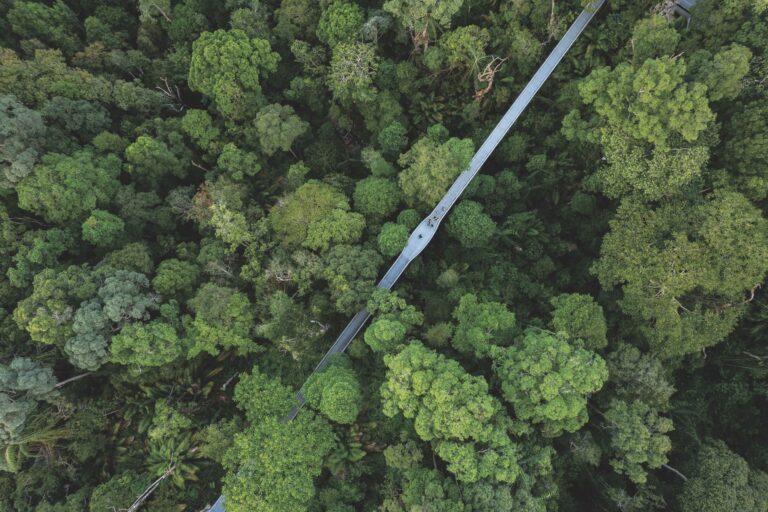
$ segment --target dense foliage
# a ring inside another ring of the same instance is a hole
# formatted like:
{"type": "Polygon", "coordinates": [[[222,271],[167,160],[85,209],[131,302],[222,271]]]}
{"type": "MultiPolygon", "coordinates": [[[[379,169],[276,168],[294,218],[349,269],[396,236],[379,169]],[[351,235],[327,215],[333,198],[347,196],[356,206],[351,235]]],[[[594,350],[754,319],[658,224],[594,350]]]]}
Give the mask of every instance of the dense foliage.
{"type": "Polygon", "coordinates": [[[768,298],[768,5],[765,0],[699,0],[689,23],[672,12],[671,2],[608,0],[450,213],[431,244],[389,292],[374,286],[416,225],[434,206],[586,2],[579,0],[0,0],[0,512],[201,511],[223,492],[230,512],[379,510],[389,512],[654,512],[768,512],[768,298]],[[303,384],[349,317],[365,306],[374,317],[344,353],[303,384]],[[301,388],[307,403],[293,422],[282,422],[301,388]]]}

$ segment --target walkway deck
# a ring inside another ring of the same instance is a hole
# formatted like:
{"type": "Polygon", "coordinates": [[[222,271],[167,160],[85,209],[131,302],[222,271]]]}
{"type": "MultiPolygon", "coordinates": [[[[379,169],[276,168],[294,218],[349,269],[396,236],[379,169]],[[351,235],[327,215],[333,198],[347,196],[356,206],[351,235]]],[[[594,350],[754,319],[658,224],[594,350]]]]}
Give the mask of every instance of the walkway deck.
{"type": "MultiPolygon", "coordinates": [[[[555,47],[472,158],[468,168],[460,174],[430,214],[414,229],[404,249],[377,285],[380,288],[391,289],[408,266],[427,246],[433,238],[440,224],[487,160],[538,92],[606,0],[594,0],[591,4],[581,12],[555,47]]],[[[353,317],[315,368],[313,374],[324,369],[333,354],[343,353],[371,316],[365,307],[353,317]]],[[[292,421],[306,402],[301,390],[296,393],[297,403],[285,417],[285,421],[292,421]]],[[[224,496],[220,496],[209,512],[225,512],[224,503],[224,496]]]]}

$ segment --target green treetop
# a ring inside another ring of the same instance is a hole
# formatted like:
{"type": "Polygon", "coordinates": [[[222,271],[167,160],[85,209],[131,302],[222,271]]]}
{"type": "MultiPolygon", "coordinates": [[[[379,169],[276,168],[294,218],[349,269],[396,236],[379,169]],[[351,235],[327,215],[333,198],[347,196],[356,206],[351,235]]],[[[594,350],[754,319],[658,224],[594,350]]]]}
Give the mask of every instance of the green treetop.
{"type": "Polygon", "coordinates": [[[407,227],[401,224],[388,222],[383,225],[377,240],[379,251],[384,257],[393,257],[400,253],[407,243],[410,233],[407,227]]]}
{"type": "Polygon", "coordinates": [[[35,273],[44,268],[55,267],[64,254],[72,252],[77,247],[77,240],[71,230],[57,228],[33,230],[24,232],[19,239],[12,231],[4,233],[2,237],[7,244],[5,249],[9,253],[16,252],[13,256],[13,266],[9,268],[7,274],[9,282],[15,287],[20,288],[29,286],[35,273]]]}
{"type": "Polygon", "coordinates": [[[638,328],[645,334],[653,349],[666,356],[682,355],[695,352],[721,341],[733,328],[744,309],[744,301],[754,286],[762,281],[768,268],[768,223],[748,200],[739,194],[721,191],[698,203],[682,202],[668,203],[651,210],[635,200],[626,200],[621,204],[602,245],[601,256],[593,268],[605,290],[620,284],[625,294],[620,303],[626,313],[637,320],[638,328]]]}
{"type": "Polygon", "coordinates": [[[152,418],[152,425],[147,432],[148,438],[152,441],[160,441],[166,439],[171,439],[176,436],[181,432],[189,429],[192,425],[192,420],[180,412],[165,400],[158,400],[155,405],[154,414],[152,418]]]}
{"type": "Polygon", "coordinates": [[[58,154],[48,154],[43,157],[41,163],[36,166],[31,174],[20,181],[16,188],[20,207],[40,215],[50,222],[65,223],[83,219],[100,204],[110,201],[118,187],[119,161],[115,156],[101,158],[88,151],[79,151],[70,156],[58,154]]]}
{"type": "Polygon", "coordinates": [[[223,148],[217,160],[217,165],[221,170],[225,171],[228,176],[237,181],[241,181],[248,177],[253,176],[261,170],[261,164],[257,155],[251,152],[240,149],[233,143],[227,143],[223,148]]]}
{"type": "Polygon", "coordinates": [[[12,186],[31,172],[39,157],[39,147],[43,144],[45,128],[41,114],[24,106],[12,95],[1,95],[0,100],[0,171],[0,188],[12,186]]]}
{"type": "Polygon", "coordinates": [[[612,70],[600,68],[592,72],[578,87],[585,104],[592,104],[600,120],[601,134],[616,130],[626,136],[662,147],[667,146],[676,135],[688,142],[694,142],[714,117],[707,103],[706,89],[703,84],[684,82],[686,67],[684,60],[665,57],[645,60],[636,70],[629,64],[621,64],[612,70]]]}
{"type": "Polygon", "coordinates": [[[751,468],[743,458],[729,449],[722,441],[710,441],[702,446],[694,460],[693,469],[683,487],[683,491],[678,496],[678,501],[681,512],[761,512],[768,509],[768,474],[751,468]]]}
{"type": "Polygon", "coordinates": [[[107,347],[109,342],[105,335],[95,332],[82,333],[78,333],[73,337],[68,339],[64,347],[64,351],[70,363],[76,367],[91,371],[97,370],[109,360],[107,347]]]}
{"type": "Polygon", "coordinates": [[[409,304],[398,294],[382,288],[376,288],[371,294],[367,303],[367,308],[373,315],[377,315],[380,318],[388,318],[397,320],[409,328],[422,325],[424,318],[423,314],[414,306],[409,304]]]}
{"type": "Polygon", "coordinates": [[[19,438],[23,433],[28,420],[37,406],[37,400],[46,400],[50,401],[57,396],[56,385],[56,380],[51,369],[40,365],[31,359],[24,357],[14,357],[8,365],[0,363],[0,446],[5,446],[5,460],[0,465],[3,470],[16,472],[19,468],[18,446],[6,445],[10,441],[19,438]]]}
{"type": "Polygon", "coordinates": [[[273,342],[277,347],[291,354],[294,358],[299,359],[306,357],[314,357],[312,350],[315,346],[314,343],[329,327],[317,321],[314,317],[315,311],[308,311],[302,303],[283,291],[277,291],[269,296],[267,303],[268,313],[261,324],[257,326],[257,333],[273,342]]]}
{"type": "Polygon", "coordinates": [[[112,326],[110,321],[104,313],[102,305],[98,299],[92,299],[82,303],[75,313],[72,328],[75,336],[68,339],[64,347],[64,351],[68,357],[70,363],[79,368],[95,371],[108,360],[107,350],[108,336],[112,326]]]}
{"type": "Polygon", "coordinates": [[[362,215],[351,212],[347,197],[330,185],[312,181],[301,186],[270,211],[269,218],[270,223],[286,246],[293,247],[301,245],[313,249],[327,250],[332,243],[348,243],[357,241],[361,235],[365,223],[362,215]]]}
{"type": "Polygon", "coordinates": [[[394,121],[382,129],[377,135],[377,142],[382,152],[388,155],[396,155],[408,144],[407,129],[403,124],[397,121],[394,121]]]}
{"type": "Polygon", "coordinates": [[[602,307],[589,295],[581,294],[563,294],[553,298],[550,302],[554,308],[552,323],[555,332],[567,334],[570,339],[581,339],[589,350],[597,350],[605,347],[608,343],[606,335],[607,327],[602,307]]]}
{"type": "Polygon", "coordinates": [[[96,295],[96,286],[89,271],[81,267],[71,266],[59,272],[49,267],[36,274],[33,280],[33,290],[31,295],[18,303],[13,316],[19,328],[25,330],[34,341],[48,344],[61,343],[73,335],[72,320],[76,307],[83,301],[96,295]]]}
{"type": "Polygon", "coordinates": [[[734,135],[724,142],[723,160],[727,163],[732,172],[723,172],[718,180],[733,185],[753,200],[761,200],[768,197],[768,100],[759,100],[745,104],[736,110],[732,117],[725,127],[724,132],[734,135]]]}
{"type": "MultiPolygon", "coordinates": [[[[707,95],[711,101],[732,100],[738,96],[742,89],[742,81],[749,71],[752,52],[747,48],[738,44],[733,44],[713,55],[708,50],[702,49],[694,52],[690,58],[689,71],[692,79],[707,86],[707,95]]],[[[738,137],[738,133],[733,134],[738,137]]]]}
{"type": "Polygon", "coordinates": [[[614,386],[616,396],[627,401],[639,400],[660,411],[668,411],[670,399],[675,389],[670,383],[669,372],[657,358],[651,354],[642,353],[638,348],[626,343],[619,343],[616,349],[608,355],[607,360],[610,376],[609,380],[614,386]]]}
{"type": "Polygon", "coordinates": [[[98,512],[101,510],[107,510],[111,507],[119,506],[126,508],[130,506],[135,500],[151,482],[151,478],[147,475],[138,473],[135,471],[130,470],[115,475],[97,486],[93,491],[88,501],[89,512],[98,512]]]}
{"type": "Polygon", "coordinates": [[[481,28],[475,25],[467,25],[469,26],[460,27],[441,36],[439,43],[439,48],[444,55],[447,65],[452,68],[462,68],[474,73],[480,70],[485,56],[485,48],[490,40],[490,35],[487,29],[481,28]]]}
{"type": "Polygon", "coordinates": [[[285,0],[280,3],[279,9],[275,11],[276,26],[275,24],[274,32],[277,36],[289,41],[293,41],[301,39],[314,33],[320,16],[320,9],[319,5],[311,0],[285,0]]]}
{"type": "Polygon", "coordinates": [[[59,48],[71,55],[82,46],[79,36],[77,15],[61,0],[57,0],[50,5],[34,2],[15,2],[7,13],[9,23],[14,32],[25,39],[37,39],[46,43],[55,48],[59,48]]]}
{"type": "Polygon", "coordinates": [[[655,15],[639,20],[634,26],[630,43],[632,51],[633,62],[638,65],[649,59],[660,58],[674,53],[681,36],[663,15],[655,15]]]}
{"type": "Polygon", "coordinates": [[[450,26],[453,15],[459,11],[463,4],[463,0],[387,0],[383,6],[384,10],[396,17],[409,32],[416,47],[427,46],[433,31],[437,28],[446,28],[450,26]]]}
{"type": "Polygon", "coordinates": [[[289,105],[271,104],[260,110],[255,119],[255,127],[260,143],[263,152],[268,155],[273,155],[277,150],[290,151],[294,140],[305,132],[310,125],[296,115],[294,109],[289,105]]]}
{"type": "Polygon", "coordinates": [[[116,270],[114,274],[106,278],[103,285],[98,289],[98,295],[103,304],[103,313],[108,320],[116,324],[149,319],[150,311],[157,308],[157,298],[149,292],[149,281],[146,276],[132,271],[116,270]]]}
{"type": "Polygon", "coordinates": [[[656,411],[644,403],[636,400],[629,403],[619,400],[613,400],[605,416],[606,420],[610,422],[611,445],[614,456],[610,461],[611,466],[620,474],[625,474],[636,484],[645,484],[647,480],[647,469],[657,469],[667,462],[667,455],[672,445],[667,433],[673,430],[673,425],[670,419],[659,416],[656,411]]]}
{"type": "Polygon", "coordinates": [[[376,251],[355,246],[340,244],[331,248],[325,256],[325,267],[322,272],[322,276],[328,283],[335,308],[340,312],[352,314],[368,300],[374,288],[378,275],[378,269],[382,262],[381,257],[376,251]]]}
{"type": "Polygon", "coordinates": [[[146,324],[139,323],[127,325],[116,335],[112,338],[110,349],[112,362],[127,365],[133,373],[138,374],[146,367],[165,366],[182,356],[185,348],[178,336],[174,327],[166,323],[158,321],[154,321],[146,324]]]}
{"type": "Polygon", "coordinates": [[[479,302],[476,296],[472,294],[466,294],[460,299],[459,304],[453,312],[453,316],[458,322],[451,341],[454,348],[464,353],[473,352],[477,358],[489,354],[492,345],[507,345],[511,343],[516,322],[514,313],[510,312],[504,304],[497,302],[479,302]]]}
{"type": "Polygon", "coordinates": [[[365,331],[364,336],[364,340],[371,348],[375,352],[384,352],[389,353],[394,352],[397,347],[401,345],[405,338],[407,330],[406,326],[398,320],[386,318],[381,318],[372,322],[365,331]]]}
{"type": "Polygon", "coordinates": [[[363,398],[360,383],[355,373],[343,358],[332,361],[322,372],[311,375],[304,388],[304,394],[307,402],[332,421],[343,424],[349,424],[354,423],[362,406],[363,398]]]}
{"type": "Polygon", "coordinates": [[[4,393],[19,397],[37,400],[46,400],[55,397],[57,393],[55,389],[57,381],[51,368],[45,367],[26,357],[14,357],[8,365],[0,363],[0,389],[4,393]]]}
{"type": "Polygon", "coordinates": [[[401,200],[401,194],[400,190],[395,182],[389,179],[375,176],[370,176],[357,182],[353,196],[355,210],[361,213],[367,218],[375,222],[378,222],[388,217],[395,212],[401,200]]]}
{"type": "Polygon", "coordinates": [[[338,44],[344,42],[351,42],[357,39],[361,28],[365,20],[362,8],[356,4],[341,0],[334,0],[321,14],[317,28],[317,38],[332,48],[338,44]]]}
{"type": "Polygon", "coordinates": [[[374,45],[366,43],[351,42],[347,43],[341,43],[334,47],[328,78],[328,85],[334,97],[345,102],[352,100],[362,102],[371,101],[374,97],[376,90],[373,84],[379,65],[374,45]]]}
{"type": "Polygon", "coordinates": [[[201,149],[215,153],[220,147],[219,139],[221,134],[219,129],[214,124],[213,119],[207,111],[198,109],[188,109],[181,121],[181,126],[184,131],[201,149]]]}
{"type": "Polygon", "coordinates": [[[254,369],[253,374],[244,376],[236,388],[235,396],[240,407],[244,408],[251,425],[247,430],[235,436],[234,445],[226,454],[224,465],[228,472],[224,479],[223,493],[227,500],[227,510],[234,512],[270,511],[275,512],[297,512],[309,510],[316,493],[315,480],[322,472],[325,459],[336,444],[336,438],[327,421],[307,409],[294,420],[286,423],[280,420],[292,402],[292,391],[277,381],[266,376],[254,369]]]}
{"type": "Polygon", "coordinates": [[[388,372],[381,390],[384,413],[390,417],[400,413],[414,421],[414,428],[421,439],[432,442],[436,453],[448,463],[447,469],[461,481],[474,482],[481,478],[489,478],[502,482],[514,482],[520,470],[517,460],[516,447],[508,436],[501,404],[490,393],[485,379],[468,374],[457,362],[432,351],[417,341],[408,345],[395,355],[388,355],[383,358],[388,372]]]}
{"type": "Polygon", "coordinates": [[[98,134],[110,128],[111,120],[108,112],[99,102],[83,100],[76,100],[61,96],[53,96],[43,105],[41,111],[48,129],[47,138],[56,138],[57,147],[63,146],[66,141],[75,140],[83,142],[89,142],[98,134]]]}
{"type": "Polygon", "coordinates": [[[707,149],[698,139],[715,118],[708,104],[705,84],[685,82],[686,65],[683,59],[662,58],[645,60],[636,68],[627,63],[620,64],[613,69],[598,68],[578,84],[583,102],[592,106],[596,115],[586,122],[581,120],[578,111],[571,112],[564,120],[563,133],[570,138],[578,138],[599,143],[603,146],[608,165],[600,168],[595,178],[608,196],[617,197],[637,190],[651,200],[672,195],[701,175],[701,170],[708,157],[707,149]]]}
{"type": "Polygon", "coordinates": [[[162,261],[159,265],[152,283],[153,289],[166,298],[172,298],[176,296],[184,298],[192,293],[200,276],[200,270],[198,266],[193,263],[173,258],[162,261]]]}
{"type": "Polygon", "coordinates": [[[528,330],[518,345],[495,350],[495,372],[500,380],[503,396],[513,405],[517,418],[541,425],[543,434],[549,437],[556,437],[565,432],[575,432],[588,421],[587,402],[589,395],[599,391],[608,377],[608,371],[604,360],[592,352],[570,345],[566,340],[546,331],[528,330]]]}
{"type": "Polygon", "coordinates": [[[223,202],[216,202],[210,207],[209,211],[211,215],[208,223],[214,230],[216,237],[230,246],[233,251],[241,246],[247,246],[255,240],[256,236],[244,213],[229,207],[223,202]]]}
{"type": "Polygon", "coordinates": [[[457,239],[462,246],[468,248],[477,248],[487,246],[496,232],[497,228],[496,224],[490,216],[484,212],[481,204],[477,202],[469,200],[462,200],[450,212],[446,226],[446,231],[452,236],[457,239]]]}
{"type": "Polygon", "coordinates": [[[124,224],[123,220],[119,217],[106,211],[97,209],[93,211],[89,217],[82,223],[82,239],[99,247],[107,247],[112,246],[123,236],[124,224]]]}
{"type": "Polygon", "coordinates": [[[428,135],[415,143],[407,152],[400,156],[399,163],[404,169],[399,176],[399,183],[407,202],[411,206],[418,205],[424,207],[432,208],[439,200],[459,173],[466,169],[474,152],[474,146],[471,140],[454,138],[441,142],[439,138],[428,135]]]}
{"type": "Polygon", "coordinates": [[[241,354],[255,351],[259,348],[252,339],[251,334],[254,324],[254,314],[251,303],[246,295],[233,288],[221,286],[213,283],[206,283],[188,303],[189,307],[195,314],[194,318],[189,325],[189,332],[193,341],[193,345],[190,349],[188,356],[193,357],[204,351],[212,355],[217,355],[221,349],[236,348],[241,354]]]}
{"type": "Polygon", "coordinates": [[[239,29],[225,30],[220,29],[213,32],[203,32],[197,40],[193,42],[188,82],[191,88],[214,99],[219,110],[227,117],[238,118],[246,114],[245,108],[259,101],[262,92],[261,79],[268,74],[276,71],[280,56],[272,51],[268,40],[259,38],[249,38],[245,32],[239,29]]]}
{"type": "Polygon", "coordinates": [[[278,380],[274,379],[263,373],[255,366],[250,373],[242,373],[235,389],[234,397],[238,407],[244,411],[246,419],[252,423],[257,423],[265,418],[272,417],[282,417],[293,401],[293,391],[278,380]]]}
{"type": "MultiPolygon", "coordinates": [[[[464,512],[466,509],[459,486],[453,479],[444,477],[440,472],[434,469],[428,469],[421,467],[414,467],[404,472],[399,494],[396,499],[408,508],[405,510],[422,510],[429,508],[443,512],[464,512]]],[[[393,503],[391,510],[397,510],[398,504],[393,503]]],[[[385,507],[390,499],[385,499],[385,507]]]]}
{"type": "Polygon", "coordinates": [[[142,135],[125,149],[125,156],[127,163],[127,170],[137,181],[150,187],[156,188],[160,186],[161,181],[169,175],[179,178],[185,177],[187,173],[187,166],[163,141],[153,137],[142,135]]]}

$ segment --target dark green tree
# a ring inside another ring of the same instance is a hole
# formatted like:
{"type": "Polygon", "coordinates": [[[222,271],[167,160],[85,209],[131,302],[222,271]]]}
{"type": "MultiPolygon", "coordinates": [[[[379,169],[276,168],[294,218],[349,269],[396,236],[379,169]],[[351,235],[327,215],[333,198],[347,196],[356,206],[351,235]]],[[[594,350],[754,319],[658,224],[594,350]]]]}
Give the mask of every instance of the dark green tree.
{"type": "Polygon", "coordinates": [[[88,151],[79,151],[70,156],[59,154],[46,154],[35,168],[32,173],[21,180],[16,187],[19,207],[40,215],[48,221],[63,224],[83,219],[99,205],[104,204],[112,198],[119,185],[117,178],[120,168],[120,162],[116,157],[110,156],[105,158],[99,157],[88,151]]]}
{"type": "Polygon", "coordinates": [[[233,288],[221,286],[207,282],[187,304],[194,313],[194,318],[188,323],[188,333],[191,337],[193,342],[188,354],[190,358],[195,357],[203,351],[215,356],[223,349],[235,349],[242,354],[256,351],[260,348],[252,339],[251,335],[254,325],[254,312],[251,304],[247,296],[233,288]]]}
{"type": "Polygon", "coordinates": [[[704,512],[729,512],[733,511],[758,512],[768,507],[768,475],[761,471],[751,468],[743,458],[729,449],[722,441],[711,441],[701,447],[695,458],[692,466],[693,472],[689,474],[690,478],[684,483],[682,493],[677,497],[681,512],[699,511],[704,512]]]}
{"type": "Polygon", "coordinates": [[[208,96],[214,100],[219,111],[227,117],[239,119],[243,117],[261,102],[262,87],[261,80],[269,74],[275,72],[280,58],[278,54],[272,51],[270,43],[266,39],[250,37],[241,29],[219,30],[213,32],[203,32],[193,44],[188,81],[190,88],[208,96]]]}
{"type": "Polygon", "coordinates": [[[478,248],[487,246],[496,232],[497,228],[496,224],[487,213],[484,212],[481,204],[470,200],[463,200],[456,205],[452,210],[448,218],[446,229],[449,234],[458,240],[461,245],[467,248],[478,248]]]}
{"type": "Polygon", "coordinates": [[[89,217],[82,223],[82,239],[99,247],[109,247],[114,245],[124,234],[124,223],[121,218],[106,211],[97,209],[93,211],[89,217]]]}
{"type": "Polygon", "coordinates": [[[550,302],[554,308],[552,319],[552,325],[556,333],[565,333],[569,338],[582,340],[586,348],[593,350],[603,349],[608,344],[607,337],[607,327],[603,309],[591,296],[583,294],[563,294],[553,298],[550,302]]]}

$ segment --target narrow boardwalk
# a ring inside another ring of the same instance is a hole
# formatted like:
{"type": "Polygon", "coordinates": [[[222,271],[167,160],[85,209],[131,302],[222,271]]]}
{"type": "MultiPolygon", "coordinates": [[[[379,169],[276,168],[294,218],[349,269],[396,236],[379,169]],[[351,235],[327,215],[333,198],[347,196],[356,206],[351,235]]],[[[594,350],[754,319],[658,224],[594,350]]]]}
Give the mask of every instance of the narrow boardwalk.
{"type": "MultiPolygon", "coordinates": [[[[461,195],[543,85],[606,0],[594,0],[591,4],[581,12],[555,47],[472,158],[468,168],[460,174],[433,210],[413,231],[404,249],[377,285],[380,288],[391,289],[408,266],[429,244],[442,221],[461,195]]],[[[343,353],[371,316],[368,310],[364,308],[353,317],[315,368],[312,374],[324,370],[331,355],[343,353]]],[[[297,416],[305,401],[301,390],[296,393],[297,403],[285,417],[285,421],[291,421],[297,416]]],[[[225,497],[221,495],[208,512],[225,512],[224,503],[225,497]]]]}
{"type": "MultiPolygon", "coordinates": [[[[410,263],[425,249],[435,235],[440,224],[487,160],[526,108],[606,0],[594,0],[590,6],[583,10],[530,80],[472,158],[468,168],[461,173],[432,211],[412,232],[404,249],[378,284],[379,288],[391,289],[410,263]]],[[[370,313],[364,308],[353,317],[315,368],[312,374],[324,370],[331,355],[343,353],[370,317],[370,313]]],[[[297,403],[286,416],[286,422],[294,419],[305,402],[301,389],[296,394],[297,403]]]]}

